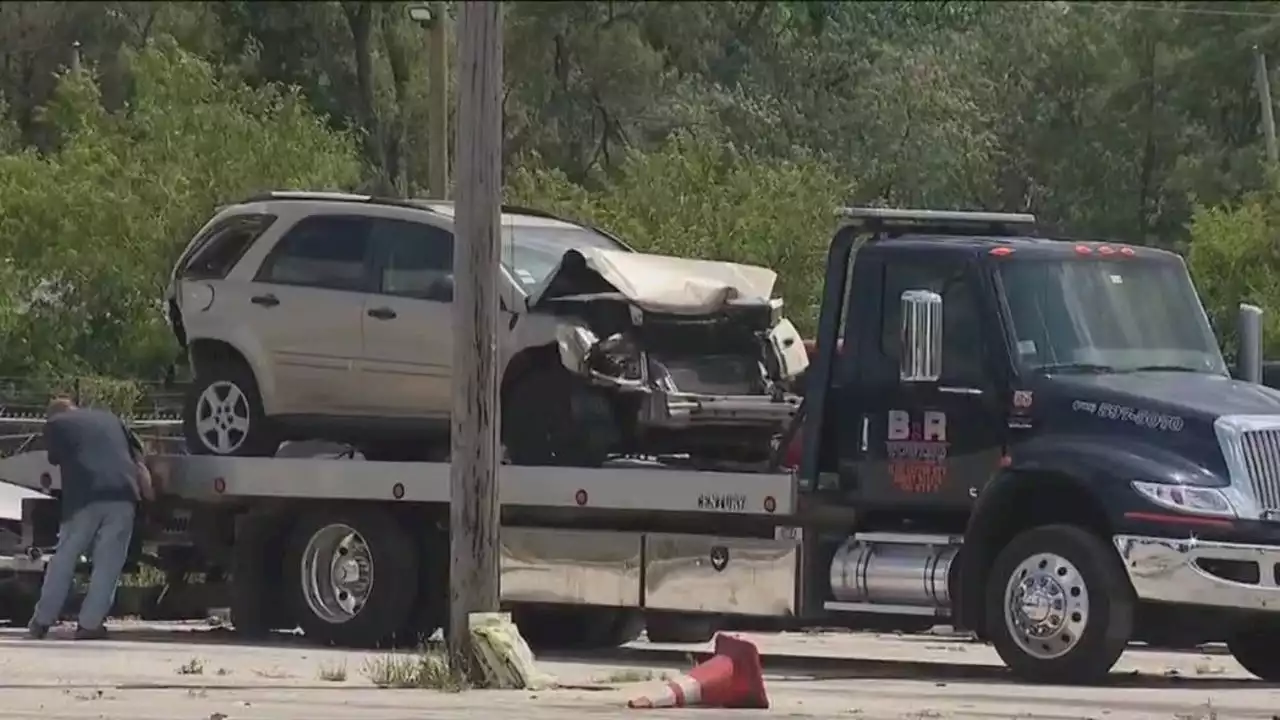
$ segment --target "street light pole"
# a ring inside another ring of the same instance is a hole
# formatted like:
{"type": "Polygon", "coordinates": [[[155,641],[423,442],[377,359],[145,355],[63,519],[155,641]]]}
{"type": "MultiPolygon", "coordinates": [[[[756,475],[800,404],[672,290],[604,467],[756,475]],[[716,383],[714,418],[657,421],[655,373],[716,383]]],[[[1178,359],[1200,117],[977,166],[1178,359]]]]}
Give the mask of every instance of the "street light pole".
{"type": "Polygon", "coordinates": [[[408,7],[409,17],[428,31],[428,152],[427,195],[433,199],[447,199],[449,195],[449,131],[448,127],[450,66],[448,49],[449,35],[449,18],[443,1],[434,0],[428,3],[414,3],[408,7]]]}

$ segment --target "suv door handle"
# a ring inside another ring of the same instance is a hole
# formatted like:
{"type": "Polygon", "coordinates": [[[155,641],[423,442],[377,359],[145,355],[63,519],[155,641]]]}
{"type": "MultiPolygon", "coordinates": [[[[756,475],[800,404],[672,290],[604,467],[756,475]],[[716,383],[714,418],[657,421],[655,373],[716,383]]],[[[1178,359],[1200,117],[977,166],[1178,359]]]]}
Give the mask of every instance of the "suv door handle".
{"type": "Polygon", "coordinates": [[[253,296],[250,301],[254,304],[266,307],[273,307],[279,305],[280,303],[279,299],[273,294],[267,294],[265,295],[253,296]]]}
{"type": "Polygon", "coordinates": [[[385,320],[393,319],[397,317],[397,313],[392,309],[388,307],[381,307],[379,308],[374,308],[367,311],[367,315],[376,319],[385,320]]]}

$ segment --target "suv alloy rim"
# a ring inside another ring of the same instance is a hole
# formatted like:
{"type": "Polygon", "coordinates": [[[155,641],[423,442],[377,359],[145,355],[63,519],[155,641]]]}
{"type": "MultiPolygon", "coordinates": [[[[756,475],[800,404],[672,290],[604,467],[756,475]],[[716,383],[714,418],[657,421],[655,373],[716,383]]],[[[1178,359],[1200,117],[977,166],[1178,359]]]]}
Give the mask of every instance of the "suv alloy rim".
{"type": "Polygon", "coordinates": [[[209,385],[199,396],[196,407],[196,430],[201,442],[212,452],[223,455],[232,453],[240,447],[248,437],[250,426],[250,412],[249,401],[239,387],[229,381],[217,381],[209,385]]]}
{"type": "Polygon", "coordinates": [[[1053,553],[1038,553],[1022,561],[1010,576],[1005,591],[1004,615],[1006,624],[1012,638],[1022,652],[1038,660],[1051,660],[1067,654],[1077,645],[1086,629],[1089,617],[1089,595],[1081,573],[1068,559],[1053,553]]]}

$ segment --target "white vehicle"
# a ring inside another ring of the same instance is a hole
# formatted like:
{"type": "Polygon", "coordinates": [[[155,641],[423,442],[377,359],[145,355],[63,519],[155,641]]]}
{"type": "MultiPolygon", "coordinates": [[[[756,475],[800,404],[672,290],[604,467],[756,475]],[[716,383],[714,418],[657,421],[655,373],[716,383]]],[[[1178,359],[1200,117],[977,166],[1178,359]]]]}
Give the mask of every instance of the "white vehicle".
{"type": "MultiPolygon", "coordinates": [[[[174,332],[187,350],[196,376],[185,419],[189,451],[196,454],[272,456],[282,440],[323,439],[355,445],[371,460],[440,460],[447,454],[452,372],[453,208],[448,202],[384,200],[358,195],[274,192],[223,208],[198,232],[178,261],[167,293],[174,332]]],[[[771,439],[787,427],[799,400],[784,388],[808,363],[794,326],[781,316],[781,300],[771,297],[776,274],[760,267],[638,254],[606,233],[530,210],[510,209],[502,215],[503,267],[499,290],[506,331],[502,338],[503,440],[513,463],[597,466],[614,454],[691,454],[715,460],[765,459],[771,439]]]]}
{"type": "MultiPolygon", "coordinates": [[[[990,642],[1017,677],[1040,682],[1087,683],[1102,680],[1131,640],[1172,644],[1179,632],[1225,643],[1244,668],[1265,679],[1280,682],[1280,529],[1280,393],[1230,378],[1182,260],[1170,252],[1111,243],[1055,242],[1037,235],[1029,215],[851,209],[832,243],[814,363],[806,383],[802,461],[796,475],[637,468],[501,467],[501,597],[527,636],[593,646],[626,642],[646,625],[651,639],[706,639],[726,615],[791,619],[808,624],[862,626],[868,615],[904,622],[949,623],[990,642]]],[[[191,570],[230,571],[232,622],[242,634],[299,626],[316,642],[373,646],[415,639],[441,625],[448,596],[449,465],[435,463],[188,456],[155,459],[163,500],[152,507],[148,541],[186,549],[191,570]]],[[[48,525],[28,502],[23,535],[37,555],[51,540],[48,525]]],[[[47,469],[20,482],[55,489],[57,474],[47,469]]]]}

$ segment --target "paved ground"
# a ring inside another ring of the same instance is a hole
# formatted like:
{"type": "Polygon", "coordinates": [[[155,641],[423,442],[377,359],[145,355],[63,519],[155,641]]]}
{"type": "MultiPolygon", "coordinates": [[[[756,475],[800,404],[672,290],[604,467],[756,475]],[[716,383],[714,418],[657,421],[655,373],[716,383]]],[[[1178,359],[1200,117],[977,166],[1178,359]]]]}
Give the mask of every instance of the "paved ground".
{"type": "MultiPolygon", "coordinates": [[[[483,714],[485,720],[565,720],[569,717],[613,718],[636,713],[625,709],[625,700],[643,690],[653,679],[688,668],[694,653],[706,647],[637,644],[605,658],[543,659],[540,666],[570,688],[537,692],[471,692],[455,694],[421,690],[382,690],[372,687],[365,670],[386,658],[382,655],[316,648],[288,638],[259,646],[233,645],[225,634],[193,625],[132,625],[108,643],[26,642],[18,630],[0,630],[0,719],[229,720],[325,720],[343,718],[366,720],[433,720],[483,714]]],[[[767,681],[773,707],[770,711],[657,711],[709,720],[771,716],[873,720],[996,719],[1207,720],[1280,717],[1280,690],[1251,679],[1231,658],[1218,654],[1131,652],[1124,658],[1110,686],[1102,688],[1034,687],[1009,683],[990,649],[973,643],[925,636],[830,634],[748,635],[766,655],[767,681]]]]}

